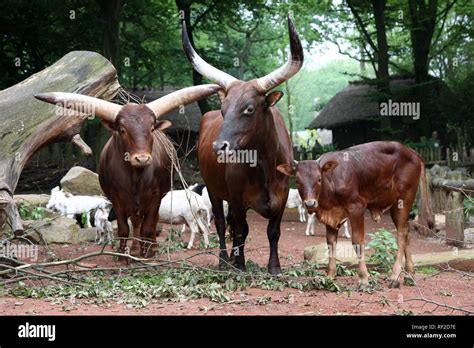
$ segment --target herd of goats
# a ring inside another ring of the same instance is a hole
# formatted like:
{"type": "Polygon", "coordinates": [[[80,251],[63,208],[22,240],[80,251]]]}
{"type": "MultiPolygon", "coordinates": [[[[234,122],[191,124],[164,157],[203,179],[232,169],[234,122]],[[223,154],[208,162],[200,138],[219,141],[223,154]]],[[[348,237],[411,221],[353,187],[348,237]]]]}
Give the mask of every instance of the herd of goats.
{"type": "MultiPolygon", "coordinates": [[[[398,251],[390,280],[390,287],[399,287],[405,273],[415,273],[411,255],[408,219],[421,177],[423,198],[426,198],[426,184],[423,160],[416,152],[396,142],[375,142],[360,145],[341,151],[327,153],[314,161],[295,161],[290,137],[281,114],[276,105],[284,93],[273,89],[298,73],[303,64],[303,48],[292,21],[288,16],[290,51],[287,63],[265,76],[248,81],[239,80],[207,63],[196,53],[189,40],[185,24],[182,29],[183,49],[189,61],[197,72],[214,83],[184,88],[146,104],[131,103],[120,105],[96,98],[73,93],[56,92],[36,94],[36,99],[77,111],[90,110],[112,134],[101,154],[99,168],[99,183],[108,200],[87,198],[79,203],[80,197],[72,197],[58,188],[53,189],[50,205],[67,215],[89,211],[93,203],[97,209],[95,218],[100,230],[99,240],[104,243],[112,238],[110,220],[117,219],[118,252],[125,253],[132,223],[133,239],[129,254],[148,259],[156,254],[157,222],[182,223],[190,227],[192,235],[188,247],[192,247],[196,232],[202,229],[206,245],[212,215],[219,239],[219,265],[224,266],[229,263],[238,269],[245,270],[244,246],[249,230],[246,217],[247,210],[251,209],[268,220],[267,234],[270,247],[268,270],[273,276],[281,273],[278,249],[281,222],[285,207],[300,206],[300,218],[304,219],[304,210],[308,212],[310,222],[316,218],[325,225],[329,251],[328,276],[336,276],[336,246],[339,228],[345,224],[346,236],[351,238],[359,260],[359,282],[363,285],[369,284],[365,257],[364,212],[369,209],[374,221],[379,222],[384,211],[389,211],[397,230],[398,251]],[[172,176],[177,166],[176,151],[163,131],[172,124],[159,118],[176,108],[215,94],[219,96],[222,109],[208,112],[201,117],[197,150],[201,176],[206,188],[197,186],[187,190],[171,191],[172,176]],[[220,154],[234,154],[249,151],[256,153],[256,165],[222,161],[220,154]],[[229,256],[224,234],[228,228],[232,233],[232,248],[229,256]],[[297,190],[290,190],[290,179],[296,177],[297,190]],[[111,203],[112,211],[103,210],[111,203]],[[79,201],[76,206],[69,204],[73,200],[79,201]],[[349,223],[351,228],[350,236],[347,230],[349,223]]],[[[118,261],[128,260],[125,256],[118,261]]],[[[430,221],[428,228],[434,227],[430,221]]]]}

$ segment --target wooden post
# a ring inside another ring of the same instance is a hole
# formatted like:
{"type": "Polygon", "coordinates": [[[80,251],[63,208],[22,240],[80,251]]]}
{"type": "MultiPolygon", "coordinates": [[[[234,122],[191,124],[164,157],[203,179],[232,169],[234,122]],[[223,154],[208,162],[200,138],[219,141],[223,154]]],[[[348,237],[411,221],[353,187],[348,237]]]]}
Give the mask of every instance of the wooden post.
{"type": "MultiPolygon", "coordinates": [[[[464,227],[463,194],[460,192],[454,191],[450,191],[448,201],[448,211],[446,215],[446,244],[455,246],[460,247],[464,247],[464,227]]],[[[447,177],[451,180],[462,180],[462,173],[458,171],[453,171],[448,173],[447,177]]]]}

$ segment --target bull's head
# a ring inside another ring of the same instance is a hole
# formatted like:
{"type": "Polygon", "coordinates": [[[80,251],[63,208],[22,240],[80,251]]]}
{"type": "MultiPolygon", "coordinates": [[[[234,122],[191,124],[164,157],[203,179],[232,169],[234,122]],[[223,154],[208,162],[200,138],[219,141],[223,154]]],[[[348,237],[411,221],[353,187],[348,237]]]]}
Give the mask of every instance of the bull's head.
{"type": "Polygon", "coordinates": [[[277,170],[288,176],[295,176],[298,191],[307,209],[311,214],[318,207],[321,190],[325,176],[337,167],[338,163],[335,161],[328,161],[321,167],[319,161],[309,160],[299,162],[294,160],[291,165],[285,164],[277,165],[277,170]]]}
{"type": "Polygon", "coordinates": [[[171,93],[147,104],[138,104],[130,103],[122,106],[100,99],[79,94],[57,92],[37,94],[34,96],[40,100],[80,112],[86,111],[100,118],[103,124],[120,138],[124,153],[124,157],[133,167],[140,168],[148,166],[152,161],[153,132],[158,129],[163,130],[172,124],[168,121],[159,121],[160,117],[178,107],[206,97],[217,92],[221,87],[217,85],[200,85],[179,90],[171,93]]]}
{"type": "Polygon", "coordinates": [[[253,142],[266,136],[262,132],[269,128],[264,126],[273,120],[267,111],[277,103],[284,94],[278,90],[267,94],[267,92],[284,82],[297,73],[303,65],[303,53],[302,46],[290,17],[288,17],[288,23],[291,53],[286,64],[264,77],[248,81],[241,81],[224,72],[219,70],[207,63],[196,53],[191,44],[188,37],[185,23],[183,21],[182,38],[185,52],[194,69],[210,80],[220,85],[223,89],[221,112],[224,118],[223,128],[217,140],[213,145],[216,152],[222,150],[237,150],[241,148],[251,147],[253,142]]]}

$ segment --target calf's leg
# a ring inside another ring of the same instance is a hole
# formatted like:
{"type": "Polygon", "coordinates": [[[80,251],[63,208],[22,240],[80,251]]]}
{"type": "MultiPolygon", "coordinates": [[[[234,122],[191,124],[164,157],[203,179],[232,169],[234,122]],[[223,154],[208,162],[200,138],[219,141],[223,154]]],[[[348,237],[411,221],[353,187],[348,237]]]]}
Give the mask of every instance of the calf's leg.
{"type": "Polygon", "coordinates": [[[352,208],[350,214],[350,220],[352,232],[352,243],[357,255],[359,263],[358,276],[359,274],[359,283],[362,285],[368,285],[368,278],[369,276],[365,262],[365,242],[364,219],[364,208],[359,206],[352,208]]]}
{"type": "Polygon", "coordinates": [[[406,257],[406,271],[411,274],[414,274],[414,267],[411,254],[411,251],[409,247],[410,240],[408,222],[410,203],[407,208],[406,201],[402,200],[403,204],[394,204],[390,211],[392,219],[397,229],[397,241],[398,249],[396,259],[393,267],[389,285],[390,288],[395,288],[399,287],[404,278],[402,272],[403,257],[406,257]]]}
{"type": "Polygon", "coordinates": [[[328,277],[333,278],[336,276],[336,256],[337,244],[338,230],[326,225],[326,234],[328,250],[328,269],[327,271],[328,277]]]}

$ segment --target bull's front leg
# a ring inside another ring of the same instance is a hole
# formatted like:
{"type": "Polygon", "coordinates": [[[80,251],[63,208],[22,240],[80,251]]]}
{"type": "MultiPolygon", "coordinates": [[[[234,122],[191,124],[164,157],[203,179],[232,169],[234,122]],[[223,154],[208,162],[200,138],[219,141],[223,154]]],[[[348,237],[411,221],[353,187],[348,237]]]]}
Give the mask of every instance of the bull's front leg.
{"type": "Polygon", "coordinates": [[[231,253],[230,259],[234,266],[240,270],[245,271],[246,267],[245,264],[245,260],[244,251],[245,241],[249,231],[249,228],[246,219],[246,213],[245,209],[237,204],[232,204],[232,220],[236,223],[232,225],[234,229],[233,234],[233,245],[231,253]]]}
{"type": "MultiPolygon", "coordinates": [[[[129,229],[128,220],[128,216],[116,206],[114,206],[114,210],[117,218],[118,232],[117,232],[119,240],[119,246],[117,252],[124,254],[128,239],[130,230],[129,229]]],[[[127,261],[128,263],[129,258],[123,256],[119,256],[119,261],[127,261]]]]}
{"type": "Polygon", "coordinates": [[[267,236],[269,241],[270,247],[270,255],[268,265],[268,270],[270,274],[275,275],[281,274],[281,268],[278,253],[278,244],[280,236],[280,230],[281,220],[284,212],[284,208],[278,213],[274,216],[270,218],[269,223],[267,229],[267,236]]]}
{"type": "Polygon", "coordinates": [[[158,213],[161,200],[157,204],[150,204],[150,207],[144,216],[143,222],[141,228],[141,238],[140,243],[141,255],[145,258],[150,258],[155,256],[157,248],[157,237],[156,230],[159,217],[158,213]]]}
{"type": "Polygon", "coordinates": [[[133,228],[133,236],[132,245],[130,253],[132,256],[139,257],[141,256],[140,246],[141,234],[142,217],[138,215],[131,216],[131,220],[133,228]]]}

